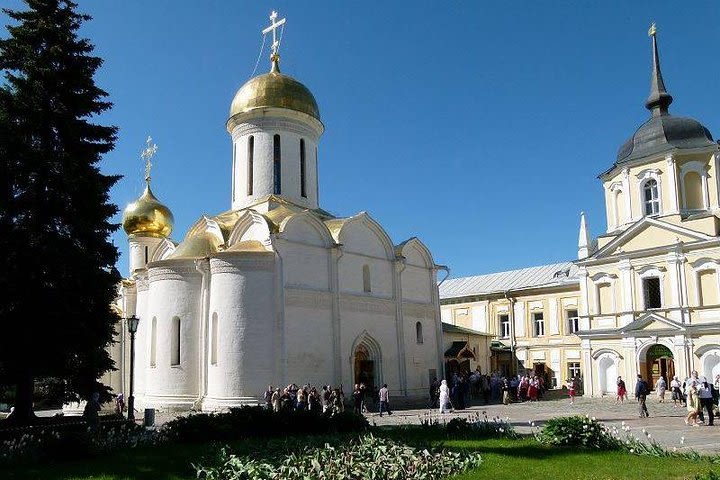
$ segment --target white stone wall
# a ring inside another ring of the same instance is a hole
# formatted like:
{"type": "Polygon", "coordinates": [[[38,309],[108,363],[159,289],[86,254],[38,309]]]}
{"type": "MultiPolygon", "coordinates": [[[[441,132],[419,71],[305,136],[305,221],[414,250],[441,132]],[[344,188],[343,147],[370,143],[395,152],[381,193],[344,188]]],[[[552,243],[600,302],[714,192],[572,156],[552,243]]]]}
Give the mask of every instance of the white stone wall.
{"type": "MultiPolygon", "coordinates": [[[[213,409],[248,403],[261,396],[268,383],[277,383],[274,358],[279,352],[279,346],[275,344],[275,284],[274,255],[270,253],[243,253],[227,253],[210,261],[211,277],[209,316],[211,326],[213,317],[217,314],[218,324],[217,364],[212,364],[208,358],[208,375],[207,396],[204,402],[204,409],[213,409]]],[[[208,333],[210,346],[212,333],[210,327],[208,333]]]]}
{"type": "Polygon", "coordinates": [[[248,118],[246,122],[236,126],[232,133],[233,151],[235,156],[233,164],[234,168],[232,175],[234,198],[232,202],[232,209],[244,208],[263,196],[274,194],[273,181],[274,151],[273,136],[279,133],[281,141],[281,195],[298,204],[311,208],[318,208],[318,180],[316,155],[319,138],[319,132],[310,125],[302,121],[283,116],[280,111],[260,117],[248,118]],[[300,172],[300,138],[305,140],[306,180],[306,197],[301,197],[300,172]],[[250,135],[254,137],[253,169],[253,194],[248,196],[248,144],[250,135]]]}
{"type": "MultiPolygon", "coordinates": [[[[197,398],[199,393],[199,349],[201,305],[201,275],[196,269],[193,260],[179,261],[175,260],[158,263],[148,269],[149,283],[147,318],[147,331],[149,334],[152,319],[156,317],[157,325],[156,363],[154,367],[148,363],[144,404],[148,406],[163,408],[189,408],[197,398]],[[181,319],[180,365],[171,365],[172,320],[176,316],[181,319]]],[[[148,337],[148,345],[153,340],[148,337]]]]}

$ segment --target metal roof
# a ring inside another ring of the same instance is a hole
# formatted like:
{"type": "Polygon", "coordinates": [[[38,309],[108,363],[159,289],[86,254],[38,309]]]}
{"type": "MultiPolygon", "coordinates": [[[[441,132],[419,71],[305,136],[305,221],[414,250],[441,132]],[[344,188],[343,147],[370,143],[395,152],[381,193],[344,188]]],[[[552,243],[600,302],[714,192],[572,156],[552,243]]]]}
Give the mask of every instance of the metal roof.
{"type": "Polygon", "coordinates": [[[578,283],[577,272],[577,266],[572,262],[562,262],[553,264],[539,266],[482,275],[449,279],[443,282],[439,287],[440,298],[443,299],[497,293],[509,290],[517,290],[545,286],[559,286],[578,283]]]}

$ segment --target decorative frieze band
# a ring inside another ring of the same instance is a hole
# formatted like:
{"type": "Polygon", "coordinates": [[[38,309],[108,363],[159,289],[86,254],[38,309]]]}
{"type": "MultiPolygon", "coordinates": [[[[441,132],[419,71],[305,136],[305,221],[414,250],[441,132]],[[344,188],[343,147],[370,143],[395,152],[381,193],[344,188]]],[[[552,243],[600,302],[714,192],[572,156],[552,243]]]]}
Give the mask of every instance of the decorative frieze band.
{"type": "Polygon", "coordinates": [[[340,303],[341,310],[345,310],[359,312],[365,312],[381,314],[395,316],[396,312],[396,305],[394,300],[378,298],[376,297],[364,297],[347,294],[341,294],[340,303]]]}
{"type": "Polygon", "coordinates": [[[248,123],[239,124],[233,131],[233,139],[246,135],[261,133],[266,133],[271,130],[280,130],[315,139],[317,138],[317,133],[302,123],[285,120],[281,120],[269,118],[257,118],[248,123]]]}
{"type": "Polygon", "coordinates": [[[435,316],[436,312],[434,305],[432,303],[428,304],[418,303],[403,302],[403,313],[405,316],[409,316],[417,318],[431,318],[435,316]]]}
{"type": "Polygon", "coordinates": [[[293,306],[306,308],[325,309],[330,309],[332,305],[332,294],[327,292],[290,288],[286,288],[285,293],[285,302],[287,306],[293,306]]]}
{"type": "Polygon", "coordinates": [[[235,257],[231,260],[227,260],[223,258],[212,258],[210,261],[210,268],[211,274],[240,274],[249,271],[274,271],[274,256],[268,256],[264,258],[235,257]]]}
{"type": "Polygon", "coordinates": [[[148,278],[150,283],[165,280],[187,280],[191,277],[199,275],[199,273],[193,264],[192,266],[164,266],[152,267],[148,269],[148,278]]]}

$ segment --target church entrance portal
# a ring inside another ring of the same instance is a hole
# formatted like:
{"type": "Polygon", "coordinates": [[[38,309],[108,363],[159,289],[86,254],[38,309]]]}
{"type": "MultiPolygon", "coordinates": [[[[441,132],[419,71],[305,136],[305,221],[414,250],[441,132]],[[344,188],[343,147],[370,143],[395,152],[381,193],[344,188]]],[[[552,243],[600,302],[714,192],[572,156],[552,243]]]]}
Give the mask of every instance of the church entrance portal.
{"type": "Polygon", "coordinates": [[[359,384],[363,382],[370,392],[375,391],[375,362],[371,358],[369,351],[365,346],[361,344],[356,349],[354,357],[354,383],[359,384]]]}
{"type": "Polygon", "coordinates": [[[669,348],[660,344],[656,344],[649,347],[646,353],[645,370],[643,375],[647,380],[651,389],[655,389],[659,378],[664,378],[669,389],[669,384],[675,374],[673,355],[669,348]]]}

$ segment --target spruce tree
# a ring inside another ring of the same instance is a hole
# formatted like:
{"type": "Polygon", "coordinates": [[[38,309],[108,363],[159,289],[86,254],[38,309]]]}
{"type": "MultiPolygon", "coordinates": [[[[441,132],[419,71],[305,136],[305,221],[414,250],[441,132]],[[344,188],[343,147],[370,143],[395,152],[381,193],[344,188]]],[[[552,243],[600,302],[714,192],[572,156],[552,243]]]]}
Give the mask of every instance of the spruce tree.
{"type": "Polygon", "coordinates": [[[120,176],[104,175],[99,168],[102,155],[114,149],[117,127],[99,125],[97,116],[111,107],[107,93],[96,86],[93,76],[103,61],[92,54],[94,46],[86,39],[78,38],[78,28],[91,17],[76,12],[77,5],[69,0],[25,0],[27,11],[4,10],[14,23],[7,26],[8,35],[0,41],[0,65],[4,78],[0,91],[0,171],[2,187],[0,202],[0,252],[4,264],[0,274],[0,287],[4,300],[0,301],[0,383],[14,386],[16,393],[14,419],[21,424],[32,420],[33,380],[46,376],[64,378],[70,394],[84,399],[97,392],[107,399],[109,389],[97,380],[114,366],[108,352],[117,318],[110,308],[120,277],[114,266],[118,253],[108,236],[119,227],[111,221],[118,208],[109,201],[109,190],[120,176]]]}

